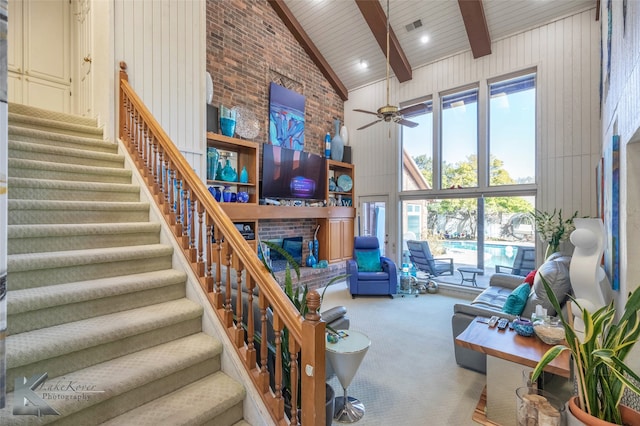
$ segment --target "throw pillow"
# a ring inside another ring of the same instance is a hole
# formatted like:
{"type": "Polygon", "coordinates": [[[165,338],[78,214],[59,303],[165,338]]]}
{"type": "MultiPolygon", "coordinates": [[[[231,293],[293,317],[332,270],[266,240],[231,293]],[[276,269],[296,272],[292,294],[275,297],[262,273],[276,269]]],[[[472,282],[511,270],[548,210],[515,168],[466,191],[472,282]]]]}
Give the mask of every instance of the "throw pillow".
{"type": "Polygon", "coordinates": [[[379,272],[383,271],[380,261],[380,252],[378,248],[374,250],[370,250],[362,251],[360,250],[355,252],[356,260],[357,265],[360,272],[379,272]]]}
{"type": "Polygon", "coordinates": [[[524,282],[511,292],[507,298],[505,303],[502,309],[502,312],[509,314],[518,316],[522,314],[530,293],[531,289],[530,285],[528,283],[524,282]]]}
{"type": "Polygon", "coordinates": [[[533,291],[524,311],[522,316],[529,318],[535,310],[537,305],[540,305],[547,310],[547,314],[554,317],[556,313],[548,298],[544,287],[542,283],[541,277],[543,275],[562,307],[566,301],[568,296],[572,291],[569,270],[571,256],[563,256],[558,253],[558,256],[553,255],[544,263],[540,266],[534,279],[533,291]]]}
{"type": "Polygon", "coordinates": [[[524,282],[530,284],[528,285],[533,286],[534,280],[536,273],[537,270],[533,270],[525,277],[524,282]]]}

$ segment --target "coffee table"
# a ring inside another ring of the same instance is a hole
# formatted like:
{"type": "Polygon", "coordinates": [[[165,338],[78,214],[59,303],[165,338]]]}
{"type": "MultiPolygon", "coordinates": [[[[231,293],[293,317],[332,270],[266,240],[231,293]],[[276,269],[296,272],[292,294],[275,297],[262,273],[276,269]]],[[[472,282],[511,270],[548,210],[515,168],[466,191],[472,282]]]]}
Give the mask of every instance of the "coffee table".
{"type": "MultiPolygon", "coordinates": [[[[477,317],[462,333],[455,338],[455,344],[476,351],[487,354],[486,395],[486,402],[485,411],[487,420],[502,425],[514,424],[516,417],[515,390],[519,387],[525,386],[526,379],[543,355],[551,346],[546,344],[535,336],[523,337],[508,328],[501,332],[497,327],[491,328],[487,325],[488,318],[477,317]]],[[[567,350],[545,367],[545,371],[566,378],[570,378],[570,358],[567,350]]]]}

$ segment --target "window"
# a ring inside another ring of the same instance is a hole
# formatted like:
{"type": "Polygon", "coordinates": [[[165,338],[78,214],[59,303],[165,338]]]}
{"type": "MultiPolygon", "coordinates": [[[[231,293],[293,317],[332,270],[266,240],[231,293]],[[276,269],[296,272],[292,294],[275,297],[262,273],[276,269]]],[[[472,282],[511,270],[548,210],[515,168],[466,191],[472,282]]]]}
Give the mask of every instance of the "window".
{"type": "Polygon", "coordinates": [[[402,190],[416,190],[431,189],[433,185],[432,177],[433,171],[433,124],[432,101],[430,100],[423,103],[425,109],[418,114],[406,115],[404,118],[419,124],[413,128],[402,126],[402,190]]]}
{"type": "Polygon", "coordinates": [[[406,208],[407,216],[407,221],[406,232],[410,233],[416,236],[417,239],[421,232],[422,228],[421,207],[419,204],[408,204],[406,208]]]}
{"type": "MultiPolygon", "coordinates": [[[[414,129],[402,127],[402,190],[400,197],[402,203],[403,247],[413,234],[420,240],[427,240],[435,257],[449,257],[454,259],[454,271],[459,267],[477,267],[485,271],[476,278],[481,287],[498,267],[512,267],[518,252],[535,250],[533,213],[537,188],[535,184],[536,124],[536,73],[528,70],[517,74],[490,80],[460,89],[445,92],[426,110],[409,119],[420,124],[414,129]],[[434,135],[439,135],[439,140],[434,143],[434,135]]],[[[437,277],[442,282],[460,285],[460,277],[457,273],[452,276],[437,277]]]]}
{"type": "Polygon", "coordinates": [[[446,95],[441,98],[442,120],[442,131],[441,144],[442,148],[441,175],[441,189],[466,187],[478,187],[478,88],[446,95]]]}
{"type": "Polygon", "coordinates": [[[490,185],[501,185],[531,183],[535,183],[535,133],[536,119],[535,108],[536,96],[535,73],[522,76],[489,84],[489,123],[490,185]]]}

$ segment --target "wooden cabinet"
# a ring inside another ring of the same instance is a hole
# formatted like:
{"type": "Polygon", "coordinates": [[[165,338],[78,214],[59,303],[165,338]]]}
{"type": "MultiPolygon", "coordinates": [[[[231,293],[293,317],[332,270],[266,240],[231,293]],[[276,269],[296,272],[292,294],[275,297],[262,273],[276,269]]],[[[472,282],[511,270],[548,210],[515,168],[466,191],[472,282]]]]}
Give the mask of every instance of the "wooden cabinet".
{"type": "MultiPolygon", "coordinates": [[[[332,178],[336,182],[347,182],[346,188],[330,190],[327,186],[326,199],[334,202],[327,207],[306,207],[259,205],[259,143],[233,138],[210,132],[207,136],[207,147],[215,147],[220,154],[220,162],[223,168],[228,157],[231,165],[239,174],[244,166],[247,170],[249,178],[247,183],[212,180],[206,180],[207,186],[216,186],[221,188],[228,184],[233,192],[244,191],[249,193],[249,203],[221,202],[221,206],[242,234],[248,226],[253,236],[243,234],[251,246],[257,251],[258,223],[260,219],[296,219],[315,218],[320,226],[318,237],[320,244],[319,257],[331,263],[343,261],[352,257],[353,246],[355,209],[353,208],[354,192],[353,186],[354,165],[327,159],[326,164],[327,179],[332,178]]],[[[223,256],[226,250],[223,245],[223,256]]]]}
{"type": "Polygon", "coordinates": [[[327,186],[326,194],[327,206],[336,206],[353,207],[354,199],[354,187],[353,183],[355,176],[355,169],[354,165],[327,159],[326,162],[326,172],[329,183],[327,186]]]}
{"type": "Polygon", "coordinates": [[[354,231],[354,218],[331,218],[319,220],[320,228],[318,237],[320,245],[320,250],[319,255],[320,259],[325,259],[330,263],[346,260],[352,258],[353,253],[354,231]]]}

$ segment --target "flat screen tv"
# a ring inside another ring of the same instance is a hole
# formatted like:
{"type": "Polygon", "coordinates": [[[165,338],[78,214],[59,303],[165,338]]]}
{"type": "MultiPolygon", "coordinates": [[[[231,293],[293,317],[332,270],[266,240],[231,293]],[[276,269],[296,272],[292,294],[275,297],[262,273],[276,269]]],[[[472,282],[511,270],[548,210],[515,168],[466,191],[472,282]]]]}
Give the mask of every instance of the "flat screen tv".
{"type": "Polygon", "coordinates": [[[324,200],[327,182],[325,168],[325,160],[322,156],[306,152],[284,148],[270,144],[263,144],[262,178],[262,198],[324,200]]]}

